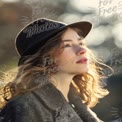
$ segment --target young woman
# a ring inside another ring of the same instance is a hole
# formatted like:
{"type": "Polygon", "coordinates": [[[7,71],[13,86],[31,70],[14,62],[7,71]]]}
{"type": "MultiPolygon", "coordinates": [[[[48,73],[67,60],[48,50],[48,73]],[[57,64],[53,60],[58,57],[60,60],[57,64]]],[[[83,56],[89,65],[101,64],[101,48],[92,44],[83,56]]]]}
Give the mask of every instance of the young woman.
{"type": "Polygon", "coordinates": [[[74,24],[67,25],[63,23],[43,18],[41,18],[32,22],[21,30],[16,39],[16,48],[20,56],[18,64],[18,70],[17,74],[14,79],[5,86],[1,91],[3,94],[2,104],[0,116],[0,122],[102,122],[97,116],[90,108],[95,106],[101,98],[108,94],[108,91],[104,87],[102,83],[101,68],[99,67],[101,63],[97,60],[91,51],[85,44],[85,38],[92,28],[92,24],[86,21],[73,23],[74,24]]]}

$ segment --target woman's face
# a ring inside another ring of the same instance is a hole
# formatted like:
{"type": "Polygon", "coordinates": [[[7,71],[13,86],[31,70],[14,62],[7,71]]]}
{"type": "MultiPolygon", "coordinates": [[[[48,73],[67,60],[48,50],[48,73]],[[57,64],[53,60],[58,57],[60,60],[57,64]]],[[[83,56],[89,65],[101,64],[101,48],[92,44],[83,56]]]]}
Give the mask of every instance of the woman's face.
{"type": "Polygon", "coordinates": [[[84,45],[84,40],[85,42],[84,38],[79,36],[76,31],[70,28],[68,28],[64,34],[62,36],[62,40],[64,44],[64,49],[62,53],[56,58],[58,65],[58,69],[59,67],[58,71],[63,73],[76,74],[80,74],[84,73],[88,71],[88,64],[87,51],[84,45]]]}

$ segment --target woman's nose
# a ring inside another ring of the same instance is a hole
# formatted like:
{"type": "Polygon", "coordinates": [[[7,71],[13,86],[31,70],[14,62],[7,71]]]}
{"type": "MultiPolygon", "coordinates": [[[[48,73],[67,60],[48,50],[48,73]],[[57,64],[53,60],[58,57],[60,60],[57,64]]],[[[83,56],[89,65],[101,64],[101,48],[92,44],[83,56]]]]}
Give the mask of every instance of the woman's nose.
{"type": "Polygon", "coordinates": [[[86,49],[85,48],[81,48],[77,53],[77,55],[81,55],[86,53],[86,49]]]}

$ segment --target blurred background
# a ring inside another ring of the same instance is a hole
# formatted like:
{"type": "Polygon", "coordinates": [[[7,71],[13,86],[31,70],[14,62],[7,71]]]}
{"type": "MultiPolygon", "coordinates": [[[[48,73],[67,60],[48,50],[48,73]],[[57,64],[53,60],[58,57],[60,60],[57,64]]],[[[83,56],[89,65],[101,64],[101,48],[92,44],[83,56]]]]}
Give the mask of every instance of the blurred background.
{"type": "MultiPolygon", "coordinates": [[[[0,75],[7,71],[8,71],[17,66],[17,62],[19,57],[15,50],[14,43],[15,38],[18,32],[27,24],[35,19],[42,17],[61,21],[67,23],[67,24],[78,21],[85,20],[89,21],[93,23],[93,28],[90,34],[86,38],[88,47],[93,50],[96,55],[104,61],[107,65],[111,66],[114,70],[114,75],[110,76],[104,81],[107,85],[106,87],[110,92],[110,94],[102,99],[100,101],[93,109],[97,114],[99,118],[106,122],[122,122],[122,0],[66,0],[0,0],[0,75]]],[[[105,73],[108,74],[111,72],[107,69],[104,69],[105,73]]],[[[1,86],[3,81],[0,81],[1,86]]]]}

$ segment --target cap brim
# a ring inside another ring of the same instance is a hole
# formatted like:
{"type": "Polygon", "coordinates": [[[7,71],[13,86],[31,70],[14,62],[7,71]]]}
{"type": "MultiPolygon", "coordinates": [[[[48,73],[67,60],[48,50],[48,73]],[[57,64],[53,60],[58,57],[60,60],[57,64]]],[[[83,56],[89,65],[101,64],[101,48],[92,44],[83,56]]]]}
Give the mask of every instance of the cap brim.
{"type": "Polygon", "coordinates": [[[83,22],[78,22],[71,24],[67,25],[66,28],[68,27],[72,27],[77,28],[83,32],[83,37],[85,38],[91,30],[92,28],[92,24],[90,22],[86,21],[81,21],[83,22]]]}

